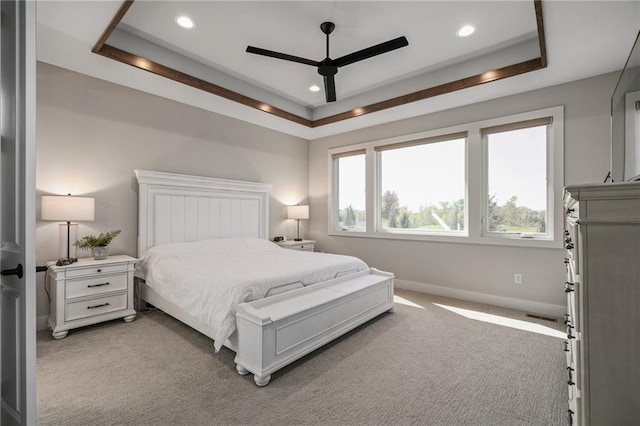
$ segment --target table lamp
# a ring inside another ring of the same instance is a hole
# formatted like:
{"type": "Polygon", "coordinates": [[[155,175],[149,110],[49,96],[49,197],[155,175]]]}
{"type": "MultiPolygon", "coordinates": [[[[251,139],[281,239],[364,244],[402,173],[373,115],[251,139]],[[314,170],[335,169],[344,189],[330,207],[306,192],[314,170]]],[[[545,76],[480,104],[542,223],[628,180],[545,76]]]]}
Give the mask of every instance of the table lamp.
{"type": "Polygon", "coordinates": [[[77,241],[77,234],[78,224],[72,224],[71,221],[93,221],[95,216],[95,199],[90,197],[77,197],[69,195],[65,196],[42,196],[41,220],[53,220],[67,222],[59,225],[60,232],[59,245],[59,254],[58,265],[67,265],[77,261],[76,254],[76,247],[71,245],[71,240],[77,241]]]}
{"type": "Polygon", "coordinates": [[[309,205],[296,205],[292,206],[287,206],[287,219],[297,219],[297,238],[294,239],[294,241],[301,241],[299,230],[300,220],[304,220],[309,219],[309,205]]]}

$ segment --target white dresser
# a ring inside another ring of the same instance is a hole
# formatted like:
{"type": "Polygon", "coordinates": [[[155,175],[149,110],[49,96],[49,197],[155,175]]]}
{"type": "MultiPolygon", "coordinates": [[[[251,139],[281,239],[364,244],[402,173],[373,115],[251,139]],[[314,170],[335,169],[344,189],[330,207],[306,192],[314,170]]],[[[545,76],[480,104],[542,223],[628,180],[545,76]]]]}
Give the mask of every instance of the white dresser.
{"type": "Polygon", "coordinates": [[[119,255],[100,260],[96,260],[92,258],[82,258],[70,265],[58,266],[53,262],[48,263],[48,278],[50,305],[49,327],[55,339],[65,338],[70,329],[123,317],[125,322],[134,321],[136,314],[133,304],[133,288],[134,266],[137,259],[124,255],[119,255]]]}
{"type": "Polygon", "coordinates": [[[640,425],[640,183],[628,183],[570,186],[565,189],[565,209],[566,215],[565,238],[567,277],[564,286],[568,305],[566,318],[567,336],[564,349],[567,355],[567,380],[569,388],[568,423],[575,425],[640,425]]]}

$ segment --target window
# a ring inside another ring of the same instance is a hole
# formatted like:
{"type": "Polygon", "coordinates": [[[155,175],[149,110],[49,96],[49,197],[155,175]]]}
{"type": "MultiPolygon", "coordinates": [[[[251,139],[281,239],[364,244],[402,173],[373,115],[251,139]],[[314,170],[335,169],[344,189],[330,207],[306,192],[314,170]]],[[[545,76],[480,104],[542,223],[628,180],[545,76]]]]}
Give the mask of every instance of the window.
{"type": "Polygon", "coordinates": [[[359,150],[338,154],[333,156],[335,179],[337,183],[336,188],[337,211],[335,216],[337,220],[336,225],[337,229],[346,230],[364,230],[366,227],[366,190],[365,179],[366,177],[365,170],[366,165],[365,150],[359,150]]]}
{"type": "Polygon", "coordinates": [[[486,191],[485,232],[490,233],[510,234],[526,237],[547,235],[548,192],[547,181],[547,153],[548,127],[551,123],[550,117],[541,119],[492,127],[480,130],[483,136],[486,153],[486,191]]]}
{"type": "Polygon", "coordinates": [[[462,133],[418,141],[376,147],[380,182],[378,195],[380,228],[387,231],[438,232],[459,232],[465,230],[465,157],[466,133],[462,133]]]}
{"type": "Polygon", "coordinates": [[[330,180],[329,234],[362,237],[537,247],[561,247],[563,214],[562,210],[564,150],[563,143],[563,106],[544,109],[349,146],[329,149],[330,180]]]}

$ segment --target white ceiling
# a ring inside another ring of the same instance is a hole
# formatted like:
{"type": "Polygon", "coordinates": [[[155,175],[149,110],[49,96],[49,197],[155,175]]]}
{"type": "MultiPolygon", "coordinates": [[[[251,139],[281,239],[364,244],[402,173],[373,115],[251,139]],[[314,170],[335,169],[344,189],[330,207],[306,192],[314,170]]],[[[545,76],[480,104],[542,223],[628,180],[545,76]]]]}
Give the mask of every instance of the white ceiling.
{"type": "MultiPolygon", "coordinates": [[[[309,119],[317,119],[540,56],[533,0],[491,2],[379,1],[289,1],[285,2],[211,1],[149,1],[137,0],[106,43],[309,119]],[[322,79],[314,67],[248,53],[244,50],[250,45],[319,61],[325,58],[325,37],[318,27],[322,21],[333,21],[337,27],[330,37],[330,57],[335,58],[404,35],[409,41],[409,46],[341,68],[336,76],[337,102],[326,104],[323,92],[312,93],[307,89],[312,83],[322,87],[322,79]],[[174,24],[174,18],[182,13],[196,22],[196,29],[186,30],[174,24]],[[469,38],[458,38],[455,33],[462,24],[474,24],[478,31],[469,38]]],[[[548,64],[544,69],[319,127],[309,128],[91,53],[91,49],[120,7],[121,1],[38,1],[38,60],[308,139],[312,139],[475,102],[536,89],[622,69],[640,26],[640,1],[542,1],[548,64]]]]}

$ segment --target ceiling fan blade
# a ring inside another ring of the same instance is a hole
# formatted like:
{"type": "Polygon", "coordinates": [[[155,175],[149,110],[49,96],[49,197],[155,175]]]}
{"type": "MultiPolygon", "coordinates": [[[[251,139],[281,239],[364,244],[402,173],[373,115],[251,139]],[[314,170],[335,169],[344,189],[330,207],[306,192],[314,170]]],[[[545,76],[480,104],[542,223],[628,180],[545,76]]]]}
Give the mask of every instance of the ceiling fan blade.
{"type": "Polygon", "coordinates": [[[335,102],[336,100],[335,82],[334,75],[330,75],[328,76],[324,76],[324,81],[326,100],[328,102],[335,102]]]}
{"type": "Polygon", "coordinates": [[[333,65],[340,67],[373,57],[409,45],[406,37],[402,36],[379,44],[341,57],[333,60],[333,65]]]}
{"type": "Polygon", "coordinates": [[[278,59],[286,60],[316,67],[320,66],[319,62],[295,56],[273,51],[268,50],[251,46],[247,46],[246,52],[265,56],[272,57],[278,59]]]}

